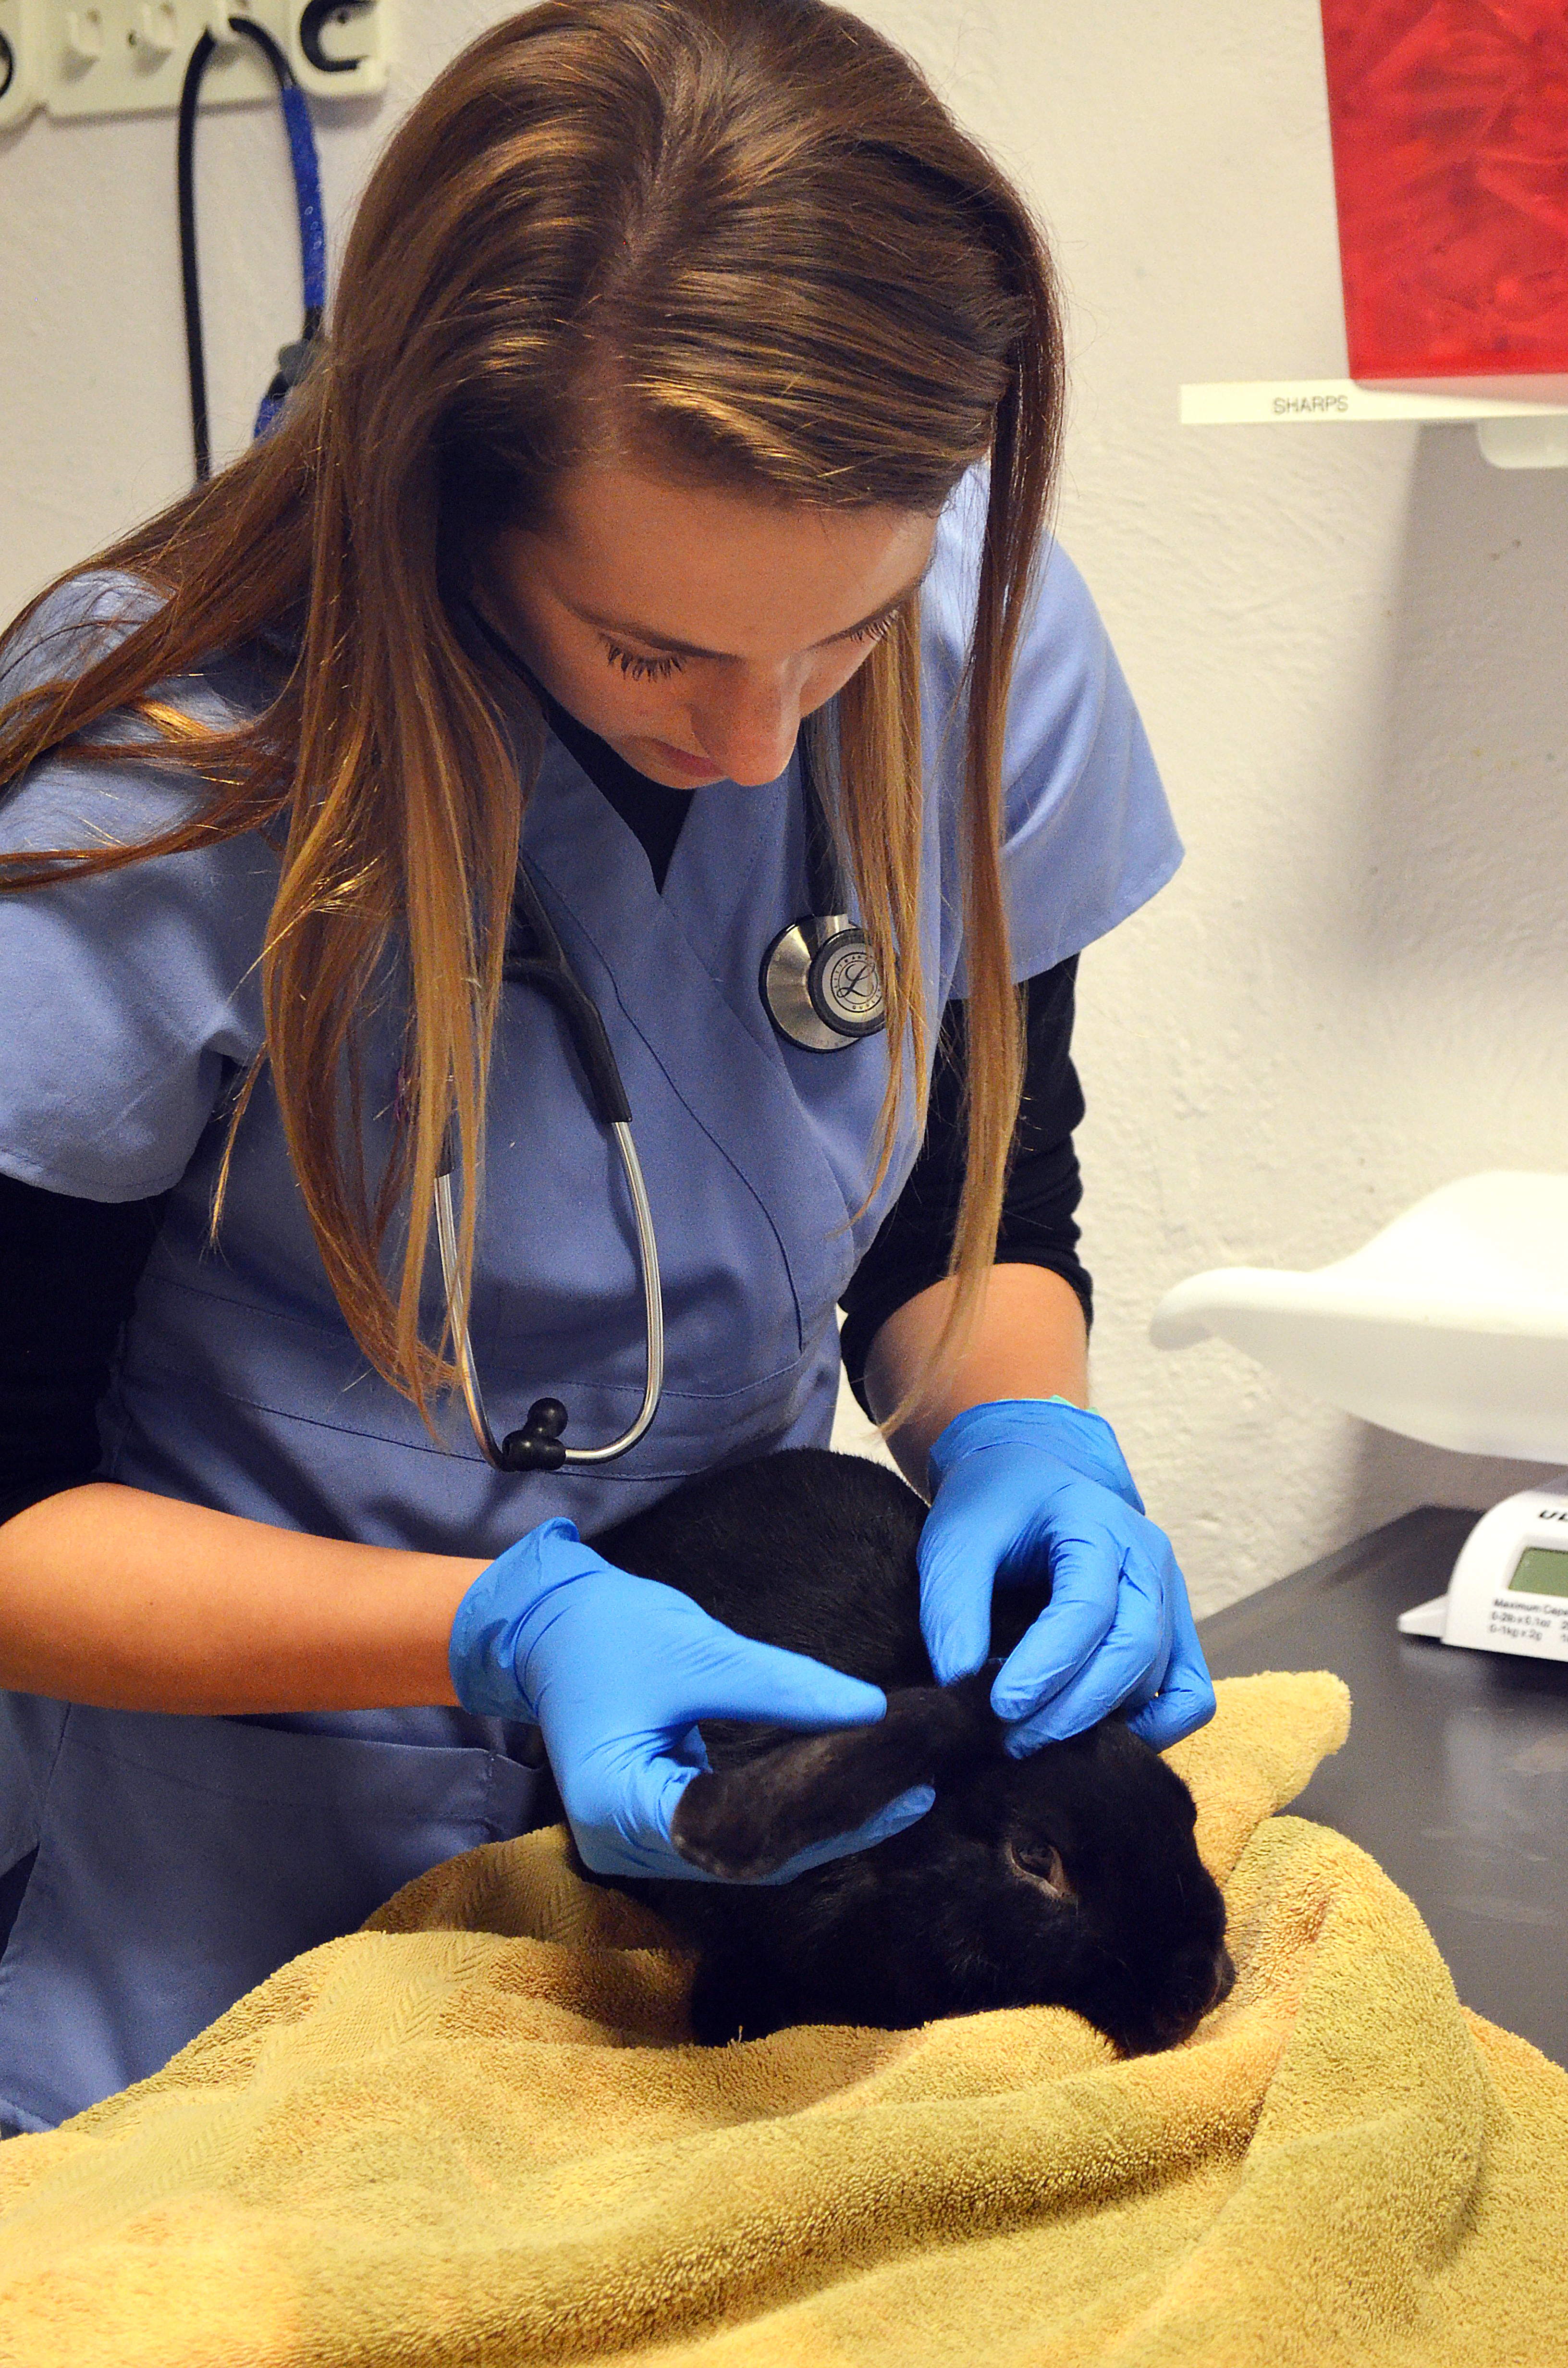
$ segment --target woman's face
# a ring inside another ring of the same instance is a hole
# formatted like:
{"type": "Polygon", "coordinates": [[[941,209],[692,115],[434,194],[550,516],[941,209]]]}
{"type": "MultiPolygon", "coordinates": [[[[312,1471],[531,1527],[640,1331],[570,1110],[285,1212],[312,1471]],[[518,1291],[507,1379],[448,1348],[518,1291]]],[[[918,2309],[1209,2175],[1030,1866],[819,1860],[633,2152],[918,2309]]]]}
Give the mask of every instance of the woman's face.
{"type": "Polygon", "coordinates": [[[881,507],[846,511],[771,503],[619,466],[574,469],[557,481],[553,518],[542,530],[506,529],[493,540],[483,579],[487,611],[559,703],[641,772],[667,786],[692,790],[723,778],[757,786],[777,780],[788,765],[801,717],[829,700],[860,666],[923,574],[930,558],[937,520],[925,513],[881,507]]]}

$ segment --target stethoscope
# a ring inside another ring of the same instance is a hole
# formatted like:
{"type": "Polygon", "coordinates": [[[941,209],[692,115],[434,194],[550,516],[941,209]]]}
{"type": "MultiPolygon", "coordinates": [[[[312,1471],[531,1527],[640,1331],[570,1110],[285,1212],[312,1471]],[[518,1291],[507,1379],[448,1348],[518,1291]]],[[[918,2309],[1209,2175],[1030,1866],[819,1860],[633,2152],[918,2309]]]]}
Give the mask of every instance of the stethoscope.
{"type": "MultiPolygon", "coordinates": [[[[517,1472],[598,1466],[624,1455],[642,1438],[655,1417],[663,1388],[665,1349],[662,1289],[654,1226],[632,1134],[630,1103],[600,1013],[577,979],[521,853],[502,974],[506,983],[531,985],[553,1002],[566,1026],[597,1121],[614,1138],[634,1212],[646,1339],[644,1390],[635,1419],[620,1436],[602,1447],[567,1448],[562,1438],[569,1416],[561,1400],[547,1396],[532,1403],[523,1427],[497,1440],[488,1416],[475,1362],[458,1261],[459,1220],[449,1133],[435,1187],[437,1231],[455,1362],[471,1424],[484,1458],[496,1470],[517,1472]]],[[[817,789],[806,731],[798,741],[805,817],[808,895],[812,910],[773,939],[760,964],[759,993],[778,1031],[804,1050],[838,1053],[885,1028],[885,1003],[875,960],[865,932],[853,919],[837,845],[817,789]]],[[[522,659],[475,608],[467,611],[489,647],[538,699],[540,691],[522,659]]]]}

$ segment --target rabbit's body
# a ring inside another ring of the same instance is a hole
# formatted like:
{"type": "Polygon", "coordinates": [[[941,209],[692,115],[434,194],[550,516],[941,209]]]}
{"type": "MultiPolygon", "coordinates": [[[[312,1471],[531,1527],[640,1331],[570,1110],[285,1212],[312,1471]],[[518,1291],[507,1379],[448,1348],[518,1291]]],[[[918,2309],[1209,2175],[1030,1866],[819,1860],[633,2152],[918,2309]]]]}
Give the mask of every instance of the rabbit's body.
{"type": "MultiPolygon", "coordinates": [[[[860,1458],[795,1450],[699,1478],[595,1541],[619,1566],[682,1588],[715,1618],[758,1639],[812,1655],[888,1690],[890,1713],[881,1725],[804,1737],[775,1728],[703,1723],[712,1770],[684,1794],[673,1838],[693,1862],[733,1876],[767,1873],[812,1841],[851,1828],[914,1782],[935,1782],[937,1805],[903,1834],[777,1884],[744,1881],[631,1883],[700,1954],[691,2012],[699,2038],[716,2043],[805,2021],[903,2028],[954,2013],[1045,2002],[1073,2007],[1130,2053],[1175,2044],[1230,1987],[1222,1899],[1194,1849],[1192,1797],[1174,1772],[1117,1719],[1018,1760],[1008,1758],[987,1698],[992,1672],[938,1690],[921,1638],[915,1548],[926,1508],[894,1474],[860,1458]]],[[[1040,1587],[996,1589],[993,1645],[1004,1656],[1048,1599],[1040,1587]]]]}

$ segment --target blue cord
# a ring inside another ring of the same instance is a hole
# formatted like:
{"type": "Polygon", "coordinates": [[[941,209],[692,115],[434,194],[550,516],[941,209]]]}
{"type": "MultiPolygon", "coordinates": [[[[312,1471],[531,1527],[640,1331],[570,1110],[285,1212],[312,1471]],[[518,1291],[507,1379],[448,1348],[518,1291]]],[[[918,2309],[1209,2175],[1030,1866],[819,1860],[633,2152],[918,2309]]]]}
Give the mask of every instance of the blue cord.
{"type": "Polygon", "coordinates": [[[291,81],[281,89],[280,97],[287,126],[300,220],[305,311],[323,314],[326,300],[326,261],[324,222],[316,145],[306,96],[297,83],[291,81]]]}
{"type": "MultiPolygon", "coordinates": [[[[278,81],[289,142],[301,237],[304,317],[301,338],[278,350],[278,368],[259,405],[253,435],[261,437],[272,427],[290,392],[303,374],[324,319],[326,301],[325,234],[316,146],[307,100],[280,46],[265,28],[248,17],[231,17],[230,28],[262,50],[278,81]]],[[[205,29],[195,45],[182,85],[177,144],[177,173],[182,274],[197,483],[204,482],[210,472],[205,370],[197,264],[194,184],[194,129],[200,83],[216,44],[205,29]]]]}
{"type": "Polygon", "coordinates": [[[276,422],[290,389],[301,376],[324,313],[326,296],[325,232],[317,150],[306,96],[290,74],[286,81],[279,75],[279,96],[287,129],[300,227],[303,290],[304,323],[301,339],[278,350],[278,370],[260,401],[252,437],[263,437],[276,422]]]}

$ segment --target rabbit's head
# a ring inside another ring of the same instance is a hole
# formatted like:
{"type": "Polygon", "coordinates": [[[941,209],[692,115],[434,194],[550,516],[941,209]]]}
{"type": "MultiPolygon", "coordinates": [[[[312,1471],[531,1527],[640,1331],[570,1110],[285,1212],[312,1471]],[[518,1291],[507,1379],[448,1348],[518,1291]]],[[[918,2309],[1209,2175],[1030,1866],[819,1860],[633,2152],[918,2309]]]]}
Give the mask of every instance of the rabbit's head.
{"type": "Polygon", "coordinates": [[[1182,1781],[1117,1718],[1018,1759],[1008,1757],[988,1702],[991,1671],[956,1686],[896,1691],[881,1724],[776,1743],[688,1786],[671,1828],[678,1849],[710,1873],[751,1880],[744,1890],[670,1884],[660,1903],[704,1948],[693,2011],[699,2037],[716,2041],[809,2019],[905,2027],[944,2015],[1037,2003],[1072,2007],[1130,2054],[1178,2044],[1232,1986],[1221,1895],[1195,1850],[1193,1799],[1182,1781]],[[756,1884],[802,1848],[858,1823],[909,1785],[934,1781],[937,1802],[915,1826],[867,1851],[810,1871],[781,1885],[756,1884]]]}
{"type": "MultiPolygon", "coordinates": [[[[703,1721],[712,1770],[687,1786],[671,1827],[677,1850],[721,1882],[638,1884],[699,1953],[692,2016],[699,2036],[713,2043],[808,2021],[907,2027],[946,2015],[1037,2003],[1073,2007],[1129,2053],[1176,2044],[1230,1987],[1222,1897],[1194,1847],[1194,1802],[1180,1779],[1118,1719],[1016,1760],[988,1702],[993,1671],[937,1688],[921,1634],[917,1550],[926,1506],[895,1474],[860,1458],[797,1449],[701,1475],[599,1540],[619,1565],[686,1589],[713,1615],[748,1634],[820,1657],[887,1691],[889,1710],[879,1724],[812,1736],[703,1721]],[[803,1848],[853,1829],[910,1786],[931,1782],[935,1807],[903,1834],[776,1884],[766,1880],[803,1848]]],[[[997,1588],[991,1648],[1005,1659],[1049,1599],[1049,1581],[997,1588]]]]}

